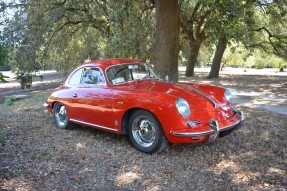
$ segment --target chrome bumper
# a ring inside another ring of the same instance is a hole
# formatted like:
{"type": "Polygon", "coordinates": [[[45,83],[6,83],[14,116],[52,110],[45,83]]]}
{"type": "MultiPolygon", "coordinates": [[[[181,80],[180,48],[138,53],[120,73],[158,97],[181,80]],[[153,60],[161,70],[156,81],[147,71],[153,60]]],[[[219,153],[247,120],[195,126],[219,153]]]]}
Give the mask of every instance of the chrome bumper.
{"type": "Polygon", "coordinates": [[[237,112],[236,116],[240,119],[239,121],[230,125],[223,127],[220,128],[220,127],[217,120],[213,119],[210,120],[210,124],[208,125],[213,129],[211,130],[200,132],[188,133],[174,132],[173,134],[174,136],[189,137],[200,137],[204,136],[209,135],[208,142],[211,142],[215,141],[218,137],[220,132],[225,131],[231,129],[235,130],[236,129],[240,128],[240,127],[243,122],[245,117],[243,112],[239,110],[235,111],[237,112]]]}

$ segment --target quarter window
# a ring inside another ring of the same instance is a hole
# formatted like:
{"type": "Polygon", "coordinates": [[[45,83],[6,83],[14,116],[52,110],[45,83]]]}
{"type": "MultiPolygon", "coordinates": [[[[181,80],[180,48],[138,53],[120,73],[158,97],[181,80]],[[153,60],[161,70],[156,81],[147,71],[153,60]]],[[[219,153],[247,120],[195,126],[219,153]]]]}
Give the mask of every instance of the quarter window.
{"type": "Polygon", "coordinates": [[[86,69],[85,67],[83,74],[81,83],[84,84],[89,84],[94,85],[94,84],[98,85],[102,85],[105,84],[104,76],[100,69],[96,68],[91,68],[87,67],[86,69]]]}
{"type": "Polygon", "coordinates": [[[72,74],[72,75],[69,80],[68,84],[73,85],[79,85],[80,83],[82,73],[82,69],[80,69],[78,70],[72,74]]]}

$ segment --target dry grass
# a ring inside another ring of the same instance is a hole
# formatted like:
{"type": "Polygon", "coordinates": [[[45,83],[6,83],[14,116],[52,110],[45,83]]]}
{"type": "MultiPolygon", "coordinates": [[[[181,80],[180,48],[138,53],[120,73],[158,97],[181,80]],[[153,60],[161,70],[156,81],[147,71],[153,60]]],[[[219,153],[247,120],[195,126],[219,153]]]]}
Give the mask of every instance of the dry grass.
{"type": "MultiPolygon", "coordinates": [[[[79,127],[68,130],[56,129],[51,114],[44,114],[42,104],[52,90],[46,90],[39,92],[33,92],[31,98],[15,102],[12,106],[0,105],[0,123],[5,135],[4,140],[0,148],[0,189],[15,190],[155,190],[283,190],[287,190],[287,150],[286,127],[287,121],[286,116],[248,108],[242,108],[246,114],[246,121],[243,128],[212,144],[207,143],[194,145],[189,144],[171,145],[160,155],[148,155],[137,151],[129,143],[127,137],[108,133],[85,127],[79,127]]],[[[230,79],[221,78],[223,82],[230,79]]],[[[252,85],[252,78],[248,79],[252,85]]]]}

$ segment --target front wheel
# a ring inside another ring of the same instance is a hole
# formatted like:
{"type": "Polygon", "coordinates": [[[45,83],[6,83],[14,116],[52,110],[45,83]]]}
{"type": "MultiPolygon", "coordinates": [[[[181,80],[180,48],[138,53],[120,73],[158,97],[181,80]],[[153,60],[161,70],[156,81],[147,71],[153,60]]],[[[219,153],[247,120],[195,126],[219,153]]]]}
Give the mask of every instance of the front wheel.
{"type": "Polygon", "coordinates": [[[145,153],[151,153],[149,154],[158,153],[164,150],[167,146],[168,142],[166,138],[160,123],[155,116],[151,113],[147,111],[143,110],[138,110],[134,112],[130,118],[129,123],[129,137],[131,142],[135,148],[145,153]]]}
{"type": "Polygon", "coordinates": [[[53,111],[54,109],[54,116],[55,122],[57,127],[61,129],[67,129],[71,127],[71,122],[68,121],[68,114],[65,106],[61,103],[57,103],[59,102],[55,103],[54,107],[53,111]]]}

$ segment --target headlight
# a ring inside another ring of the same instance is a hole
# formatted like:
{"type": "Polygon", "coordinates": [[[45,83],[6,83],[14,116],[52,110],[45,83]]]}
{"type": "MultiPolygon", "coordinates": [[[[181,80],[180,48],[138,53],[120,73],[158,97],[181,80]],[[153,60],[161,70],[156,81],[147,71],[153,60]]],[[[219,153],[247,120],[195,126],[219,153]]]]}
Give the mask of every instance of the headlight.
{"type": "Polygon", "coordinates": [[[233,95],[230,90],[226,89],[224,93],[225,97],[229,103],[230,102],[231,104],[235,104],[234,103],[233,95]]]}
{"type": "Polygon", "coordinates": [[[182,98],[178,98],[176,102],[176,106],[178,111],[184,118],[188,118],[191,112],[190,113],[190,109],[189,105],[186,100],[182,98]]]}

